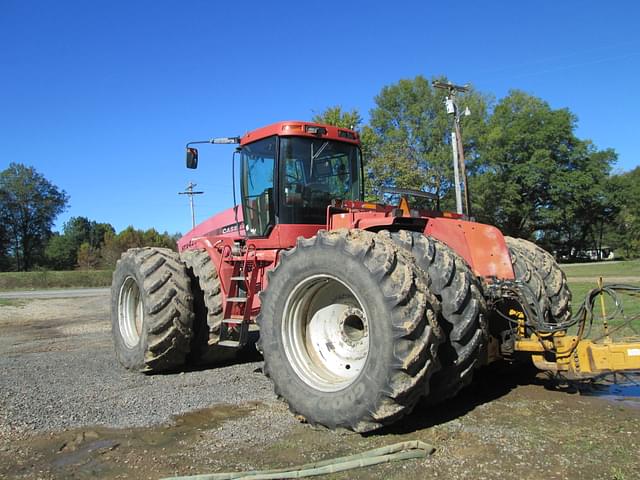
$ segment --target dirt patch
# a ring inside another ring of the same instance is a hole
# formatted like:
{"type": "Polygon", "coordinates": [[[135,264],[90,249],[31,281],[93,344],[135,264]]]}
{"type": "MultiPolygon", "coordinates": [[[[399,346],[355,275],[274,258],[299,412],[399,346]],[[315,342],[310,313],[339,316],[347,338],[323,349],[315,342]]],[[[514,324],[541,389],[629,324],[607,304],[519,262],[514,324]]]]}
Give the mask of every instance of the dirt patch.
{"type": "Polygon", "coordinates": [[[260,405],[256,403],[242,406],[223,405],[185,414],[164,425],[149,428],[117,429],[101,427],[91,427],[33,436],[27,439],[15,441],[0,450],[0,475],[17,477],[30,476],[37,472],[37,476],[48,478],[85,478],[100,477],[115,478],[119,477],[140,478],[150,471],[154,472],[151,478],[155,478],[159,475],[171,475],[177,466],[192,455],[192,445],[202,442],[206,432],[208,438],[214,439],[223,422],[249,415],[260,405]]]}

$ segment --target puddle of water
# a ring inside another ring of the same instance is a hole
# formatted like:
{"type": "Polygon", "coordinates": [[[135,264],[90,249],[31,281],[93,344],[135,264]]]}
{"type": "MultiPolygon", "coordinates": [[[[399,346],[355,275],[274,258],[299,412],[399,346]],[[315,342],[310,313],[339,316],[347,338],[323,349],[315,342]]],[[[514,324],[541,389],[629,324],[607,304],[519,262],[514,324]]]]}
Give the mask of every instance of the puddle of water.
{"type": "Polygon", "coordinates": [[[640,377],[634,375],[633,378],[627,377],[626,381],[619,383],[610,380],[606,381],[598,382],[588,385],[587,387],[579,388],[581,395],[598,397],[610,401],[627,405],[633,407],[640,408],[640,377]]]}
{"type": "MultiPolygon", "coordinates": [[[[51,464],[57,467],[65,467],[79,463],[81,463],[90,455],[95,452],[102,453],[113,450],[119,447],[120,444],[115,440],[111,439],[101,439],[97,440],[91,441],[83,445],[79,445],[75,451],[61,456],[53,461],[51,464]]],[[[62,448],[61,451],[65,451],[65,449],[70,449],[66,443],[62,448]]]]}

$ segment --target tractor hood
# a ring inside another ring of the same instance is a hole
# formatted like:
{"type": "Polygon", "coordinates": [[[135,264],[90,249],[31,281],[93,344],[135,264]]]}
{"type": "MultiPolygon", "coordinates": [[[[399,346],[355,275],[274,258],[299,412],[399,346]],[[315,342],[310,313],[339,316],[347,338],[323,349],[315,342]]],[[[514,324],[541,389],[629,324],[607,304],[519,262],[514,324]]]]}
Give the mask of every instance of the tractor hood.
{"type": "Polygon", "coordinates": [[[193,244],[195,239],[205,236],[217,236],[230,237],[234,238],[239,237],[239,229],[243,227],[243,217],[242,210],[238,205],[236,214],[236,208],[230,208],[216,215],[201,223],[178,240],[177,244],[179,252],[189,249],[193,244]]]}

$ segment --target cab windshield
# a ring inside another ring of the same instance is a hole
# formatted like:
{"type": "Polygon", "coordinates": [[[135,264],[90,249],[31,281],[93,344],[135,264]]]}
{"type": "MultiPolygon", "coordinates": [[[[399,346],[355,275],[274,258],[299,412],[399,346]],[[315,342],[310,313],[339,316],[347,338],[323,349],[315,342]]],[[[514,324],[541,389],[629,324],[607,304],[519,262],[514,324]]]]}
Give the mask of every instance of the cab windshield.
{"type": "Polygon", "coordinates": [[[357,145],[329,140],[300,137],[281,137],[280,142],[279,162],[280,168],[279,176],[281,185],[280,206],[279,211],[280,223],[291,224],[324,224],[326,220],[326,210],[333,199],[350,200],[360,200],[362,196],[361,161],[360,150],[357,145]]]}

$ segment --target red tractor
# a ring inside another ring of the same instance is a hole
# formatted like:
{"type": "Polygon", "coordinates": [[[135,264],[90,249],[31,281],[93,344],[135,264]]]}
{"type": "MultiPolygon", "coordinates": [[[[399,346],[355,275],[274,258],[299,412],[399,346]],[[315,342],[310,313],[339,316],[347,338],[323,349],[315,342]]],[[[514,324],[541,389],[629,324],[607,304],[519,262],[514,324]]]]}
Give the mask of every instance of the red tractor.
{"type": "MultiPolygon", "coordinates": [[[[411,208],[406,198],[422,193],[402,190],[399,206],[364,202],[363,166],[359,136],[354,130],[299,121],[276,123],[239,137],[188,143],[187,166],[195,169],[199,158],[194,143],[235,143],[240,165],[240,204],[203,222],[178,241],[179,253],[159,248],[132,249],[123,254],[114,273],[112,291],[112,322],[117,358],[127,368],[148,373],[180,369],[189,357],[220,358],[248,344],[253,330],[259,330],[258,348],[264,355],[264,372],[272,379],[276,393],[288,402],[290,409],[314,424],[368,431],[393,422],[410,412],[422,396],[435,403],[451,397],[470,382],[476,368],[498,358],[512,358],[525,351],[540,368],[581,373],[572,351],[564,349],[570,317],[571,296],[564,275],[550,255],[528,241],[505,237],[495,227],[466,220],[458,214],[411,208]]],[[[582,350],[594,347],[578,341],[582,350]]]]}

